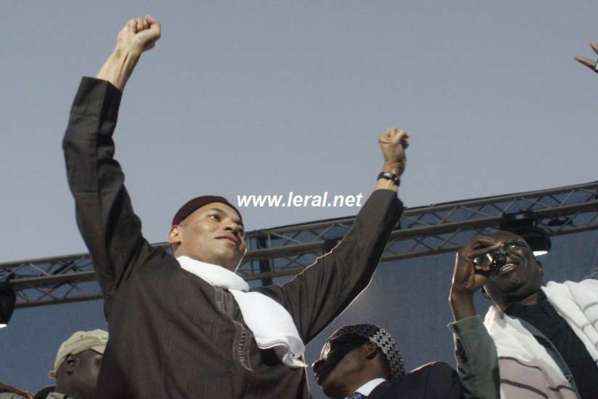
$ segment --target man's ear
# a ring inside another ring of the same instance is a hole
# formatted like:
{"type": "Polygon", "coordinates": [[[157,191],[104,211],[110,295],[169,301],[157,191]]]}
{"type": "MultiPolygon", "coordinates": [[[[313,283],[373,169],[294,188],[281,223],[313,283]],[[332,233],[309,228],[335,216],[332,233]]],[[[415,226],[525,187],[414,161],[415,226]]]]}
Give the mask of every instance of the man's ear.
{"type": "Polygon", "coordinates": [[[540,268],[540,272],[543,279],[544,277],[544,268],[542,263],[536,259],[536,262],[538,266],[540,268]]]}
{"type": "Polygon", "coordinates": [[[372,359],[376,357],[378,351],[378,347],[373,343],[371,342],[367,342],[369,343],[366,343],[362,346],[364,355],[365,354],[366,359],[372,359]]]}
{"type": "Polygon", "coordinates": [[[543,273],[544,269],[543,264],[539,261],[536,259],[536,262],[538,266],[539,266],[543,273]]]}
{"type": "Polygon", "coordinates": [[[180,244],[182,240],[181,233],[181,229],[179,225],[172,225],[170,229],[168,236],[168,241],[171,245],[180,244]]]}

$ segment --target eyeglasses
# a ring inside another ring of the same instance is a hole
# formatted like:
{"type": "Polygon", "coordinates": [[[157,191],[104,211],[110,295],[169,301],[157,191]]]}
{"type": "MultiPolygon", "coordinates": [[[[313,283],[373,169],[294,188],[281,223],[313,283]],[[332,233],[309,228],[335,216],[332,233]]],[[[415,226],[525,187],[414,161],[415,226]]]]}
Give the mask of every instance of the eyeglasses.
{"type": "Polygon", "coordinates": [[[529,249],[527,243],[521,240],[516,239],[510,241],[504,242],[500,247],[487,252],[474,258],[473,261],[474,265],[483,268],[489,268],[493,269],[500,265],[498,263],[503,261],[509,251],[515,251],[523,249],[529,249]]]}

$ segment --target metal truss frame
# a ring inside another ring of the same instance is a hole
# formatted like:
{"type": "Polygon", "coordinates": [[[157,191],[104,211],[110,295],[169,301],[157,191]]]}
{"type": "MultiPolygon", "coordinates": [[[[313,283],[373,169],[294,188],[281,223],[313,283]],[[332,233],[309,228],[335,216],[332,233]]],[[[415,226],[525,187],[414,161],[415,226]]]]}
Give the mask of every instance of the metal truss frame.
{"type": "MultiPolygon", "coordinates": [[[[455,251],[474,235],[497,229],[507,216],[520,215],[534,219],[537,225],[553,236],[598,229],[598,182],[582,184],[537,191],[459,201],[406,209],[398,226],[392,233],[383,255],[382,261],[413,258],[455,251]]],[[[257,285],[283,281],[296,274],[309,265],[319,256],[329,251],[352,227],[354,216],[253,231],[246,234],[249,251],[238,271],[247,280],[257,285]]],[[[0,264],[0,281],[9,278],[17,294],[17,308],[76,302],[102,298],[93,269],[93,262],[87,253],[67,256],[4,263],[0,264]]],[[[167,247],[167,243],[156,243],[158,247],[167,247]]]]}

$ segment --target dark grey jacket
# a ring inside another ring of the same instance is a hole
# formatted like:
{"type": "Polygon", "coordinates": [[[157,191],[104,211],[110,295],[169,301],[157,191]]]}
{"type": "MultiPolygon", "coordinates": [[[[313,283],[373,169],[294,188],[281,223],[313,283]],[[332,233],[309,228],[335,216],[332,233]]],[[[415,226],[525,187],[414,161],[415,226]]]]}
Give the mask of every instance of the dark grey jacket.
{"type": "Polygon", "coordinates": [[[398,378],[384,382],[375,388],[368,397],[368,399],[397,399],[401,398],[416,399],[461,399],[463,396],[460,381],[456,371],[447,364],[442,362],[434,362],[422,366],[398,378]]]}

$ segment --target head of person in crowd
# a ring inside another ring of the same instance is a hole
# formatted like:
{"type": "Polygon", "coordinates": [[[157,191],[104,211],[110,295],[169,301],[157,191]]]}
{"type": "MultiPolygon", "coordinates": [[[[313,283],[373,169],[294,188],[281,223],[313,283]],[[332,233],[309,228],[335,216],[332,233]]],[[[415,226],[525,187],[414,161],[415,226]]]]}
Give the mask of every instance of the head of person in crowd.
{"type": "Polygon", "coordinates": [[[55,378],[56,382],[56,392],[77,399],[84,399],[93,398],[94,393],[106,346],[108,339],[108,332],[97,329],[89,331],[78,331],[62,343],[57,353],[53,368],[49,373],[50,377],[55,378]]]}
{"type": "Polygon", "coordinates": [[[470,243],[474,250],[478,250],[483,254],[473,259],[474,265],[478,272],[486,275],[487,279],[483,287],[485,294],[500,307],[504,309],[513,303],[522,302],[535,297],[543,284],[544,280],[543,266],[536,258],[532,249],[523,237],[509,231],[498,231],[493,234],[475,237],[470,243]]]}
{"type": "Polygon", "coordinates": [[[184,256],[200,261],[221,266],[231,271],[235,271],[246,252],[246,246],[243,222],[239,211],[229,202],[225,198],[216,196],[202,196],[193,199],[184,204],[176,213],[172,221],[168,239],[175,257],[184,256]]]}
{"type": "Polygon", "coordinates": [[[370,324],[359,324],[342,327],[332,334],[327,340],[321,351],[319,359],[312,366],[316,380],[328,397],[335,398],[344,398],[355,392],[359,387],[372,380],[378,378],[390,380],[405,374],[402,358],[395,340],[386,330],[370,324]]]}
{"type": "Polygon", "coordinates": [[[0,382],[0,399],[32,399],[32,395],[27,392],[10,385],[4,384],[0,382]]]}

